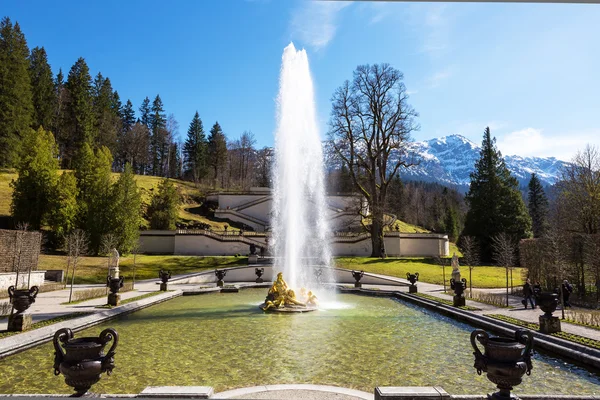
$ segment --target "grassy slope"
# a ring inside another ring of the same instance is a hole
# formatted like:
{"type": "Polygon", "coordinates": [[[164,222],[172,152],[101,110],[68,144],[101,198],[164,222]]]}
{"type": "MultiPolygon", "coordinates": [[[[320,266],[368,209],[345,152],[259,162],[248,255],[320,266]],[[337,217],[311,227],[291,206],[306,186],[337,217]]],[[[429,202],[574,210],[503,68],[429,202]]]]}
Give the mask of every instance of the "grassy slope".
{"type": "MultiPolygon", "coordinates": [[[[432,259],[426,258],[390,258],[383,260],[378,258],[354,257],[340,257],[335,260],[338,267],[388,275],[402,278],[406,278],[407,272],[413,273],[418,272],[420,281],[437,284],[443,284],[443,268],[435,263],[432,259]]],[[[483,266],[473,268],[472,275],[473,287],[484,288],[501,288],[506,286],[506,273],[503,267],[483,266]]],[[[515,286],[523,284],[521,276],[521,268],[515,268],[513,271],[513,283],[515,286]]],[[[461,276],[469,280],[469,269],[465,266],[461,266],[461,276]]],[[[446,280],[447,285],[451,276],[452,269],[448,264],[445,269],[446,280]]]]}
{"type": "MultiPolygon", "coordinates": [[[[210,219],[205,216],[192,212],[202,204],[199,203],[201,195],[213,189],[205,186],[196,187],[194,183],[186,181],[173,179],[172,181],[177,187],[182,198],[182,202],[179,208],[179,221],[184,223],[197,222],[208,224],[215,230],[223,230],[225,225],[230,230],[239,230],[227,222],[216,219],[210,219]]],[[[6,216],[10,215],[10,207],[12,191],[9,184],[12,180],[17,178],[17,172],[0,172],[0,216],[6,216]]],[[[162,179],[161,177],[142,175],[136,175],[136,181],[142,195],[142,200],[145,205],[149,204],[152,195],[155,191],[162,179]]],[[[395,223],[400,227],[400,231],[408,233],[419,232],[429,232],[422,228],[399,221],[395,223]]],[[[119,174],[113,172],[113,179],[116,180],[119,174]]],[[[144,225],[147,227],[147,220],[144,225]]]]}
{"type": "MultiPolygon", "coordinates": [[[[159,269],[170,270],[173,275],[201,271],[209,269],[239,265],[247,265],[247,257],[208,257],[186,256],[176,256],[136,255],[136,280],[158,278],[159,269]]],[[[82,257],[78,263],[75,279],[75,283],[105,283],[108,270],[107,263],[107,257],[82,257]]],[[[40,255],[38,270],[60,269],[67,270],[67,257],[58,255],[40,255]]],[[[119,267],[122,275],[129,279],[133,277],[133,256],[121,256],[119,267]]]]}
{"type": "Polygon", "coordinates": [[[12,180],[17,178],[17,173],[0,172],[0,216],[10,215],[10,206],[11,202],[12,190],[9,185],[12,180]]]}

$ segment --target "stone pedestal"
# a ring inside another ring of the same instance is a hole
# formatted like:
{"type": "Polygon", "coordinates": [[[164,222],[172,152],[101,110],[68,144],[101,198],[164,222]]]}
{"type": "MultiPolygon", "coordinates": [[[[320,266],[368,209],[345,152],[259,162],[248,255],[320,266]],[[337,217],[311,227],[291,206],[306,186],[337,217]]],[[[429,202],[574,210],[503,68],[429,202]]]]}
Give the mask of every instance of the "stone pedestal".
{"type": "Polygon", "coordinates": [[[355,282],[354,285],[355,288],[361,288],[362,286],[363,285],[359,282],[355,282]]]}
{"type": "Polygon", "coordinates": [[[250,254],[248,258],[248,263],[250,264],[254,264],[258,263],[258,255],[254,254],[255,255],[250,254]]]}
{"type": "Polygon", "coordinates": [[[417,286],[415,285],[410,285],[409,288],[409,293],[417,293],[418,289],[417,291],[417,286]]]}
{"type": "Polygon", "coordinates": [[[32,325],[32,318],[30,314],[13,314],[8,317],[8,331],[24,331],[30,329],[32,325]]]}
{"type": "Polygon", "coordinates": [[[450,395],[441,387],[375,387],[374,400],[445,400],[450,399],[450,395]]]}
{"type": "Polygon", "coordinates": [[[167,283],[161,283],[160,286],[160,291],[167,291],[167,283]]]}
{"type": "Polygon", "coordinates": [[[453,297],[453,306],[458,307],[465,306],[466,304],[466,302],[465,297],[456,295],[454,296],[453,297]]]}
{"type": "Polygon", "coordinates": [[[112,306],[118,306],[120,303],[120,294],[109,293],[108,296],[108,304],[112,306]]]}
{"type": "Polygon", "coordinates": [[[548,317],[542,315],[539,318],[539,323],[540,329],[538,330],[542,333],[549,334],[559,332],[561,332],[561,326],[560,319],[554,316],[548,317]]]}

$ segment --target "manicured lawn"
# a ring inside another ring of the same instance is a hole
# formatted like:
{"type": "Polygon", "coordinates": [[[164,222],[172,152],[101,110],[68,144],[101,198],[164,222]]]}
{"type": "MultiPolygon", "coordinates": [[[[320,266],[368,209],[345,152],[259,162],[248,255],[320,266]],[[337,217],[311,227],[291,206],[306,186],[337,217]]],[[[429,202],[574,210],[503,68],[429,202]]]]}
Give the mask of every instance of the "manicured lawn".
{"type": "MultiPolygon", "coordinates": [[[[442,267],[436,264],[433,259],[425,258],[388,258],[383,260],[379,258],[355,257],[340,257],[335,259],[336,265],[341,268],[351,269],[388,275],[402,278],[406,278],[407,272],[413,273],[418,272],[420,281],[443,285],[443,271],[442,267]]],[[[504,268],[492,266],[480,266],[473,269],[472,273],[473,287],[482,288],[501,288],[506,286],[506,273],[504,268]]],[[[524,284],[521,277],[521,268],[515,268],[513,271],[513,283],[515,286],[524,284]]],[[[451,276],[452,269],[448,264],[445,269],[446,277],[446,283],[448,286],[451,276]]],[[[462,265],[461,270],[461,276],[469,280],[469,272],[468,267],[462,265]]]]}
{"type": "Polygon", "coordinates": [[[12,189],[9,185],[12,180],[17,178],[17,173],[0,172],[0,215],[10,215],[10,206],[12,199],[12,189]]]}
{"type": "MultiPolygon", "coordinates": [[[[247,257],[211,257],[160,255],[137,255],[136,260],[136,280],[158,278],[159,269],[170,270],[173,275],[195,272],[211,269],[243,265],[247,265],[247,257]]],[[[107,257],[83,257],[78,264],[75,276],[75,283],[105,283],[108,269],[107,264],[107,257]]],[[[59,255],[40,255],[38,269],[43,270],[58,269],[67,270],[67,257],[59,255]]],[[[130,280],[133,276],[133,256],[122,256],[119,263],[121,274],[130,280]]]]}

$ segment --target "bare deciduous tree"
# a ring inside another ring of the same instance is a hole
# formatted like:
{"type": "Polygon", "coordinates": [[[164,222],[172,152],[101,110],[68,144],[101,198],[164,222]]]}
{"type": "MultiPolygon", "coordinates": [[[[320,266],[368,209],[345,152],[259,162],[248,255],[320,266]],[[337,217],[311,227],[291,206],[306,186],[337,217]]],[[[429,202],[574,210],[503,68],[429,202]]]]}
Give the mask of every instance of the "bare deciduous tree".
{"type": "Polygon", "coordinates": [[[585,149],[577,153],[570,164],[562,170],[560,186],[561,187],[560,200],[565,204],[570,216],[566,221],[570,225],[570,229],[574,231],[586,234],[593,234],[600,233],[600,150],[594,146],[587,145],[585,149]]]}
{"type": "Polygon", "coordinates": [[[479,249],[475,237],[469,236],[465,236],[461,238],[461,244],[460,249],[463,255],[464,263],[468,266],[469,270],[469,279],[470,295],[472,298],[472,271],[475,266],[479,264],[479,249]]]}
{"type": "Polygon", "coordinates": [[[74,278],[79,258],[87,253],[89,244],[89,240],[86,232],[80,229],[77,229],[67,236],[67,244],[69,252],[68,256],[70,260],[70,264],[72,265],[72,270],[70,290],[69,299],[69,303],[71,302],[73,290],[74,278]]]}
{"type": "Polygon", "coordinates": [[[370,230],[372,246],[372,257],[385,256],[384,233],[384,210],[389,182],[399,173],[400,168],[412,165],[407,159],[407,145],[411,133],[419,128],[414,119],[419,115],[408,103],[408,97],[401,72],[387,64],[357,66],[352,82],[347,81],[335,91],[332,100],[332,107],[329,136],[329,146],[347,167],[357,191],[367,199],[369,213],[362,216],[371,221],[370,230]]]}
{"type": "Polygon", "coordinates": [[[497,265],[505,267],[506,271],[506,306],[509,307],[509,271],[514,265],[516,249],[513,239],[506,233],[503,232],[492,237],[492,243],[493,257],[497,265]]]}

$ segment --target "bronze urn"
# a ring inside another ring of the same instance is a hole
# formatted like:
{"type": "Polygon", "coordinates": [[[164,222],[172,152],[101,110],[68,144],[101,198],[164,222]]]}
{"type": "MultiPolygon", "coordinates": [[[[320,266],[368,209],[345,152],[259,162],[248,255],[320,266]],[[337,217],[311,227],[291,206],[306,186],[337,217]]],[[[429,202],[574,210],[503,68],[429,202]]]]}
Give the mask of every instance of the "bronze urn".
{"type": "Polygon", "coordinates": [[[357,288],[361,288],[362,286],[362,284],[360,282],[361,279],[364,275],[364,271],[354,271],[353,269],[352,273],[352,277],[353,276],[355,280],[354,287],[357,288]]]}
{"type": "Polygon", "coordinates": [[[109,287],[111,294],[116,294],[120,291],[118,290],[123,287],[124,283],[124,277],[122,276],[118,278],[115,278],[107,277],[107,287],[109,287]]]}
{"type": "Polygon", "coordinates": [[[417,291],[416,282],[418,281],[419,273],[412,274],[408,272],[407,271],[406,277],[407,275],[407,279],[411,284],[409,287],[409,293],[416,293],[417,291]]]}
{"type": "Polygon", "coordinates": [[[521,383],[523,374],[529,375],[532,369],[531,357],[533,342],[533,337],[530,331],[520,329],[515,332],[515,338],[513,339],[498,337],[490,337],[484,330],[478,329],[471,333],[471,343],[474,350],[475,361],[474,367],[479,375],[483,372],[487,372],[487,378],[496,385],[499,391],[488,397],[493,400],[513,400],[518,398],[510,393],[513,387],[521,383]],[[484,346],[484,353],[482,354],[477,345],[476,341],[478,341],[484,346]]]}
{"type": "Polygon", "coordinates": [[[17,313],[22,313],[30,307],[34,302],[39,290],[38,286],[33,286],[29,289],[17,289],[16,290],[14,286],[10,286],[8,289],[9,299],[17,313]]]}
{"type": "Polygon", "coordinates": [[[541,292],[536,298],[537,303],[542,311],[544,311],[544,316],[550,318],[548,317],[552,317],[552,313],[556,310],[559,302],[559,298],[558,294],[550,292],[541,292]]]}
{"type": "Polygon", "coordinates": [[[263,273],[264,275],[264,268],[255,268],[255,273],[257,277],[258,278],[254,281],[257,283],[263,283],[264,281],[262,278],[263,273]]]}
{"type": "Polygon", "coordinates": [[[76,397],[84,395],[92,386],[100,380],[101,374],[105,372],[110,375],[115,366],[114,359],[115,352],[118,342],[118,334],[114,329],[108,328],[102,331],[98,337],[85,337],[74,339],[72,331],[67,328],[62,328],[55,333],[53,341],[55,350],[54,369],[54,374],[58,376],[62,373],[65,377],[65,383],[74,388],[76,397]],[[104,347],[111,339],[113,343],[108,352],[104,354],[104,347]]]}
{"type": "Polygon", "coordinates": [[[228,271],[222,270],[217,270],[219,269],[215,270],[215,274],[217,278],[218,279],[217,284],[218,287],[222,287],[224,286],[224,282],[223,279],[226,275],[226,272],[228,271]]]}
{"type": "Polygon", "coordinates": [[[467,286],[467,281],[464,277],[459,281],[452,278],[450,279],[450,284],[451,288],[455,293],[456,296],[462,297],[463,293],[467,286]]]}

